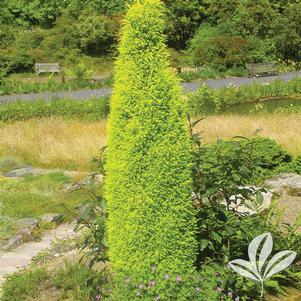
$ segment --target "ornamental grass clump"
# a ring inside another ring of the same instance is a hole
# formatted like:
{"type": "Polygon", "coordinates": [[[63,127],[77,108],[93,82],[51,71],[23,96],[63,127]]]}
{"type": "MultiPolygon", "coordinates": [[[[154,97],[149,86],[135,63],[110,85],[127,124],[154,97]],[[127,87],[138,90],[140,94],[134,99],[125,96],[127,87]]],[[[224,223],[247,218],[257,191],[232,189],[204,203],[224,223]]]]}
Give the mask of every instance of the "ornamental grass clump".
{"type": "MultiPolygon", "coordinates": [[[[118,282],[113,293],[113,300],[133,300],[137,292],[131,288],[130,283],[140,283],[147,286],[152,280],[156,282],[155,289],[140,298],[150,300],[160,295],[161,300],[171,300],[177,292],[177,281],[167,288],[164,274],[188,276],[193,270],[193,263],[195,259],[196,242],[194,237],[195,221],[191,196],[192,186],[192,164],[190,140],[186,124],[185,106],[177,79],[169,68],[169,59],[165,43],[163,14],[165,9],[159,0],[146,0],[134,4],[130,7],[124,21],[118,59],[116,63],[116,74],[114,90],[111,102],[111,111],[108,124],[108,145],[106,169],[106,194],[109,216],[108,225],[109,257],[118,282]],[[150,266],[157,266],[152,272],[150,266]]],[[[185,291],[181,286],[178,300],[188,300],[185,291]]]]}

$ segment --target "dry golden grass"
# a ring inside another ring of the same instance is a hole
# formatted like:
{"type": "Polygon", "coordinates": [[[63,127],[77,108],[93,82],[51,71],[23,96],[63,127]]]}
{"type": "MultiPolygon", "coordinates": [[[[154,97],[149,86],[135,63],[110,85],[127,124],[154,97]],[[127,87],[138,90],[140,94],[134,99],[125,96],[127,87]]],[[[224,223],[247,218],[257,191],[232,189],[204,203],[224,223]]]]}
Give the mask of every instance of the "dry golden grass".
{"type": "MultiPolygon", "coordinates": [[[[67,121],[57,118],[47,118],[39,120],[33,120],[0,125],[0,157],[6,156],[19,158],[28,164],[44,167],[73,169],[82,170],[88,170],[92,168],[90,163],[92,159],[98,156],[99,150],[106,142],[106,135],[105,133],[106,121],[93,122],[71,121],[67,121]]],[[[273,138],[292,154],[301,154],[301,114],[284,115],[276,114],[262,116],[241,116],[235,115],[213,116],[207,117],[198,125],[198,129],[203,131],[203,142],[206,143],[215,141],[220,138],[225,139],[238,135],[251,137],[256,129],[263,129],[260,135],[273,138]]]]}
{"type": "Polygon", "coordinates": [[[203,142],[206,143],[214,141],[218,139],[227,139],[236,136],[252,137],[254,132],[258,129],[263,129],[260,133],[261,136],[268,137],[274,139],[286,149],[289,153],[296,155],[301,154],[301,114],[292,114],[288,115],[276,114],[268,114],[260,116],[250,116],[228,115],[206,117],[198,126],[198,130],[204,131],[203,136],[203,142]]]}
{"type": "Polygon", "coordinates": [[[91,123],[76,121],[67,121],[57,118],[47,118],[39,120],[33,120],[0,125],[0,157],[6,156],[19,158],[28,164],[44,167],[61,168],[87,170],[91,168],[90,163],[92,159],[98,155],[99,150],[105,143],[105,121],[91,123]]]}

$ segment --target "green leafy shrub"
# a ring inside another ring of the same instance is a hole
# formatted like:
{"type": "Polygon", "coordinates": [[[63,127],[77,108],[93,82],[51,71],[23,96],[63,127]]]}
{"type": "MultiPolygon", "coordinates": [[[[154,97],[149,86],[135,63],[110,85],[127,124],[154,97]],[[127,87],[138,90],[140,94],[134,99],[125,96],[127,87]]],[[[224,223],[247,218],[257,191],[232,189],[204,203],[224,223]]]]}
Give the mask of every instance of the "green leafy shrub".
{"type": "MultiPolygon", "coordinates": [[[[85,256],[90,267],[99,262],[106,262],[108,259],[107,249],[108,251],[107,234],[107,211],[105,202],[102,191],[102,184],[99,184],[93,175],[86,184],[78,185],[74,191],[81,190],[87,194],[88,198],[87,200],[78,206],[78,211],[76,231],[83,231],[79,233],[86,233],[83,245],[80,249],[85,250],[85,256]]],[[[100,164],[102,164],[102,160],[100,160],[100,164]]]]}
{"type": "Polygon", "coordinates": [[[194,50],[194,60],[197,65],[204,65],[209,66],[217,70],[223,70],[234,67],[244,65],[248,61],[248,57],[246,56],[246,52],[248,52],[248,42],[245,38],[238,36],[217,35],[203,40],[194,50]]]}
{"type": "Polygon", "coordinates": [[[250,140],[234,140],[230,141],[218,141],[217,143],[202,147],[197,148],[194,152],[194,181],[195,195],[201,205],[204,199],[208,199],[212,206],[218,206],[223,200],[228,210],[232,209],[231,205],[237,206],[247,200],[260,191],[248,186],[251,182],[256,169],[258,162],[254,156],[254,141],[250,140]]]}
{"type": "MultiPolygon", "coordinates": [[[[247,41],[247,50],[245,53],[245,58],[241,57],[240,63],[249,62],[265,62],[272,61],[278,58],[300,61],[300,51],[297,50],[299,45],[300,50],[300,30],[299,32],[300,22],[298,17],[300,14],[300,5],[296,3],[280,3],[277,7],[273,5],[272,1],[218,1],[214,0],[206,3],[205,16],[199,28],[190,42],[190,47],[193,52],[197,49],[206,50],[212,46],[208,43],[218,36],[225,38],[239,36],[247,41]]],[[[229,51],[234,48],[232,45],[223,44],[226,48],[220,52],[215,52],[213,46],[212,55],[212,60],[207,62],[215,64],[224,59],[229,51]]],[[[198,51],[193,54],[198,58],[198,51]]]]}
{"type": "Polygon", "coordinates": [[[298,156],[293,160],[291,164],[293,169],[293,173],[294,172],[301,175],[301,155],[299,156],[298,156]]]}
{"type": "MultiPolygon", "coordinates": [[[[231,68],[244,68],[246,63],[257,62],[266,62],[275,59],[276,50],[273,39],[260,37],[253,34],[251,35],[245,34],[237,28],[237,25],[230,18],[214,25],[207,22],[203,23],[189,42],[189,51],[191,54],[195,63],[212,67],[218,70],[223,70],[231,68]]],[[[227,9],[231,6],[229,3],[227,9]]]]}
{"type": "Polygon", "coordinates": [[[95,300],[97,286],[103,286],[104,280],[103,273],[94,271],[84,264],[76,261],[75,263],[69,262],[65,262],[65,266],[59,269],[55,274],[52,279],[53,286],[59,290],[60,294],[60,299],[63,300],[67,298],[73,300],[84,301],[91,300],[95,300]]]}
{"type": "Polygon", "coordinates": [[[10,121],[25,120],[33,118],[39,118],[53,116],[61,116],[65,118],[78,118],[86,120],[98,120],[106,117],[109,111],[109,107],[108,98],[103,98],[99,99],[94,99],[81,101],[64,99],[55,100],[47,101],[36,101],[32,102],[20,101],[0,105],[0,121],[10,121]]]}
{"type": "Polygon", "coordinates": [[[166,12],[167,17],[166,28],[168,43],[171,47],[178,49],[184,49],[189,38],[191,38],[201,22],[202,21],[205,9],[205,4],[197,0],[180,0],[176,1],[170,0],[163,0],[166,6],[167,14],[166,12]]]}
{"type": "Polygon", "coordinates": [[[5,27],[6,32],[4,38],[5,42],[4,47],[0,47],[2,59],[0,59],[6,61],[9,72],[21,72],[32,71],[35,62],[35,58],[32,54],[34,49],[38,48],[42,39],[41,30],[34,30],[32,31],[27,28],[19,27],[13,27],[5,27]]]}
{"type": "MultiPolygon", "coordinates": [[[[274,248],[273,252],[277,253],[286,249],[293,250],[300,254],[300,244],[296,241],[300,240],[301,236],[297,229],[300,225],[300,221],[294,225],[290,226],[280,224],[278,221],[281,214],[274,203],[269,209],[253,215],[247,216],[236,214],[227,210],[222,206],[213,206],[209,204],[204,204],[197,209],[198,227],[198,237],[199,249],[197,263],[201,271],[209,267],[214,268],[216,278],[219,286],[225,291],[232,292],[232,297],[239,296],[241,300],[258,300],[260,288],[257,284],[235,273],[231,270],[227,268],[227,263],[232,260],[240,258],[248,261],[248,247],[250,242],[257,236],[267,232],[271,232],[274,239],[274,248]]],[[[299,254],[295,264],[288,270],[270,280],[266,283],[268,291],[275,294],[283,293],[282,286],[294,286],[301,281],[300,270],[298,263],[301,258],[299,254]]]]}
{"type": "Polygon", "coordinates": [[[228,210],[223,206],[219,205],[204,204],[197,210],[197,217],[199,222],[198,227],[198,239],[199,245],[198,262],[197,262],[200,267],[208,261],[214,260],[215,262],[219,262],[226,266],[229,261],[234,258],[239,258],[246,257],[248,245],[255,236],[261,234],[264,227],[263,221],[256,215],[248,217],[239,216],[228,210]]]}
{"type": "MultiPolygon", "coordinates": [[[[277,204],[273,203],[270,208],[253,215],[237,214],[226,209],[224,205],[214,205],[207,203],[197,208],[198,226],[198,236],[199,250],[197,263],[199,267],[212,261],[219,262],[222,266],[226,266],[229,261],[238,258],[247,258],[248,254],[248,246],[253,238],[265,232],[271,232],[274,237],[274,253],[289,248],[297,251],[300,250],[300,245],[298,245],[297,240],[301,236],[297,229],[300,224],[300,216],[295,225],[287,226],[279,222],[279,216],[282,216],[282,212],[277,208],[277,204]]],[[[299,255],[296,262],[301,257],[299,255]]]]}
{"type": "Polygon", "coordinates": [[[170,283],[169,288],[163,280],[166,273],[185,276],[193,271],[193,264],[195,253],[194,226],[195,222],[191,197],[191,168],[190,143],[185,123],[185,108],[178,82],[168,67],[168,55],[165,46],[163,11],[162,3],[157,0],[146,0],[131,6],[124,21],[118,59],[116,65],[116,73],[114,91],[111,101],[111,109],[108,128],[108,146],[106,168],[106,194],[109,216],[108,224],[109,256],[114,271],[118,272],[118,284],[113,293],[113,300],[132,300],[137,292],[129,286],[123,286],[128,276],[132,283],[141,283],[146,284],[153,280],[157,281],[158,285],[143,296],[145,300],[161,295],[163,299],[172,299],[179,295],[178,300],[187,300],[186,295],[191,294],[185,288],[185,283],[179,285],[175,282],[170,283]],[[155,272],[150,272],[153,265],[157,266],[155,272]]]}
{"type": "Polygon", "coordinates": [[[227,201],[228,205],[231,196],[235,194],[240,195],[240,200],[248,199],[252,195],[257,193],[251,188],[246,188],[246,186],[261,182],[279,172],[285,169],[298,172],[299,159],[294,160],[282,147],[270,138],[255,137],[251,139],[235,139],[227,141],[219,140],[215,143],[205,146],[196,149],[194,153],[195,157],[194,174],[195,181],[194,186],[197,188],[199,197],[208,197],[208,193],[212,199],[208,198],[212,203],[216,203],[222,199],[227,201]]]}
{"type": "Polygon", "coordinates": [[[248,74],[247,69],[246,71],[245,67],[236,67],[229,69],[227,72],[227,74],[231,76],[242,77],[246,77],[248,74]]]}
{"type": "Polygon", "coordinates": [[[256,163],[256,169],[253,174],[252,182],[255,183],[261,182],[268,178],[280,173],[284,166],[290,166],[293,159],[291,155],[286,152],[282,147],[273,140],[268,138],[259,137],[255,137],[253,140],[254,149],[253,147],[253,159],[256,163]]]}
{"type": "Polygon", "coordinates": [[[86,81],[90,79],[93,72],[93,71],[88,69],[83,63],[77,63],[71,70],[70,68],[69,72],[68,72],[70,76],[75,77],[76,81],[79,83],[83,81],[86,81]]]}
{"type": "MultiPolygon", "coordinates": [[[[248,247],[253,238],[265,232],[272,232],[275,243],[275,252],[289,249],[299,251],[301,246],[296,242],[301,237],[297,230],[300,225],[300,216],[293,225],[288,226],[280,224],[282,213],[277,207],[276,203],[272,204],[269,209],[264,210],[262,193],[266,190],[253,187],[247,184],[254,184],[253,179],[259,169],[272,169],[284,163],[287,158],[287,154],[273,140],[257,137],[250,140],[246,139],[227,141],[220,141],[206,147],[201,146],[200,135],[193,132],[193,128],[199,121],[194,121],[191,125],[192,140],[194,147],[194,194],[196,207],[197,225],[198,254],[196,263],[201,272],[209,267],[214,268],[219,290],[227,292],[232,300],[238,296],[243,300],[258,300],[260,287],[254,283],[245,279],[226,268],[228,262],[234,259],[240,258],[248,260],[248,247]],[[245,210],[240,210],[242,205],[252,210],[256,214],[251,215],[245,210]],[[271,154],[265,151],[270,148],[271,154]]],[[[274,293],[282,293],[281,284],[292,284],[301,280],[299,267],[297,264],[283,274],[267,282],[267,288],[274,293]]]]}
{"type": "Polygon", "coordinates": [[[80,16],[76,23],[76,29],[78,33],[80,44],[80,49],[85,53],[94,55],[107,54],[113,50],[113,45],[116,45],[117,39],[117,34],[119,30],[119,21],[117,18],[113,18],[104,15],[100,15],[96,12],[84,12],[80,16]]]}
{"type": "Polygon", "coordinates": [[[297,156],[295,159],[294,157],[292,161],[288,163],[284,163],[278,166],[273,172],[273,174],[288,173],[295,173],[301,175],[301,156],[297,156]]]}
{"type": "Polygon", "coordinates": [[[273,169],[281,164],[291,162],[292,158],[283,148],[272,139],[268,138],[258,137],[252,138],[253,148],[253,157],[259,167],[272,170],[273,169]]]}

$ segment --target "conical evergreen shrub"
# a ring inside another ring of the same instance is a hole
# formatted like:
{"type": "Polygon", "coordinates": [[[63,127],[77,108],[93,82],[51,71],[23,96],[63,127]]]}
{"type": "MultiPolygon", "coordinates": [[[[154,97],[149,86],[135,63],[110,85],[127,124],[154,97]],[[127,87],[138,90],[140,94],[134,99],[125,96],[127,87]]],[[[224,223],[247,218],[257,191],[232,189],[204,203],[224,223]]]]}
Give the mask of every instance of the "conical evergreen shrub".
{"type": "Polygon", "coordinates": [[[163,32],[164,24],[164,8],[159,0],[145,0],[134,4],[130,7],[124,21],[117,62],[115,83],[108,126],[108,144],[106,169],[106,196],[108,204],[109,219],[108,223],[109,255],[110,261],[121,286],[114,289],[113,300],[133,300],[135,293],[141,296],[141,300],[153,300],[160,295],[160,300],[188,300],[182,288],[178,299],[172,297],[184,277],[192,272],[195,256],[196,244],[194,236],[195,221],[191,196],[192,186],[190,143],[186,122],[185,106],[178,80],[169,68],[169,59],[163,32]]]}

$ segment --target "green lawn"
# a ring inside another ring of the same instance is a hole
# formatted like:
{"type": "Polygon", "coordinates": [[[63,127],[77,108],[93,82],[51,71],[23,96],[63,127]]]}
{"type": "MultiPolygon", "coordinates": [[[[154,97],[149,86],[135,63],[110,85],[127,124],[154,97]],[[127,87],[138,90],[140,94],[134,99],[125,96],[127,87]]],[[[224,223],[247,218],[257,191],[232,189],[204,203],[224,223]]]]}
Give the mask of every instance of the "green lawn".
{"type": "Polygon", "coordinates": [[[87,195],[83,191],[69,192],[65,192],[63,189],[64,184],[69,182],[72,180],[60,172],[38,176],[28,176],[18,180],[12,179],[2,178],[0,182],[1,197],[1,201],[3,205],[3,213],[7,216],[13,218],[33,217],[37,218],[41,215],[47,213],[59,213],[65,215],[67,219],[71,219],[76,206],[87,199],[87,195]]]}

